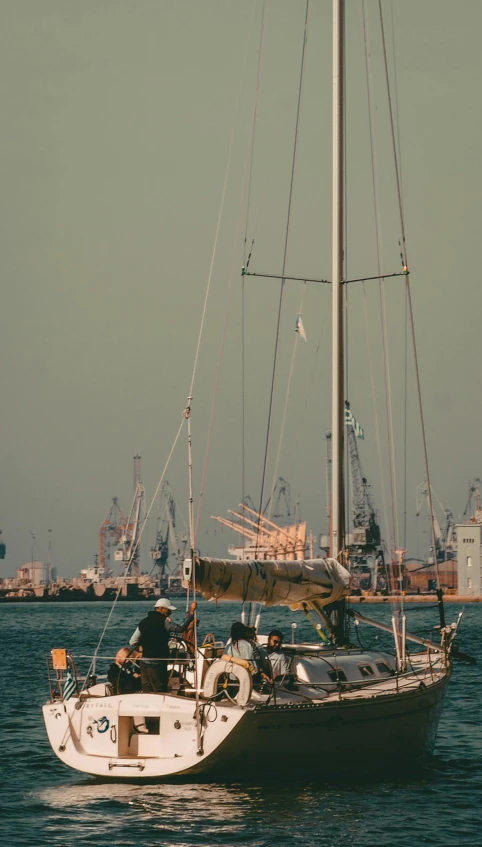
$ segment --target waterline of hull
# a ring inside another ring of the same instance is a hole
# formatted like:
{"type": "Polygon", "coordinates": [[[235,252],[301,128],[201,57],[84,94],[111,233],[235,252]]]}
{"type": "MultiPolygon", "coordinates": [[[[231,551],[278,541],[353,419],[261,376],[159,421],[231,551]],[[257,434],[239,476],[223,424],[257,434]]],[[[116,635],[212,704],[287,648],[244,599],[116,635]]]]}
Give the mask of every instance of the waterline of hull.
{"type": "Polygon", "coordinates": [[[410,765],[433,752],[448,676],[431,687],[383,698],[348,700],[311,706],[277,707],[261,707],[247,713],[223,744],[206,760],[198,764],[190,773],[242,778],[265,775],[281,778],[299,774],[317,776],[383,770],[395,765],[410,765]]]}
{"type": "MultiPolygon", "coordinates": [[[[61,760],[71,767],[93,775],[121,779],[159,779],[199,777],[226,779],[250,779],[265,776],[290,779],[294,774],[319,776],[380,770],[395,766],[410,765],[432,752],[449,672],[432,683],[398,693],[339,699],[316,703],[259,705],[245,709],[219,704],[215,705],[205,728],[202,754],[197,751],[192,730],[194,703],[180,697],[148,695],[152,710],[158,702],[161,725],[166,727],[166,735],[134,738],[134,751],[109,753],[109,735],[102,739],[104,750],[87,749],[82,738],[80,709],[48,705],[44,707],[44,716],[52,747],[61,760]],[[172,718],[177,718],[186,733],[171,730],[172,718]],[[64,736],[68,740],[64,750],[60,749],[64,736]],[[157,752],[149,747],[157,744],[157,752]]],[[[112,697],[111,738],[117,738],[117,730],[129,699],[124,697],[116,712],[112,697]]],[[[106,711],[103,700],[99,714],[106,711]]]]}

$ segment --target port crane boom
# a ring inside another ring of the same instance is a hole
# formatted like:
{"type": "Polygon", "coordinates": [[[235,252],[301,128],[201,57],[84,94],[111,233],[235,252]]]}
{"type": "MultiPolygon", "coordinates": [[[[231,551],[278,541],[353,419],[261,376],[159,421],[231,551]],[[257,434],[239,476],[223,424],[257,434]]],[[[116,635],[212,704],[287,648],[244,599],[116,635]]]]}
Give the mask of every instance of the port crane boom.
{"type": "MultiPolygon", "coordinates": [[[[432,514],[433,532],[436,547],[435,556],[438,563],[448,560],[452,560],[456,557],[455,544],[455,520],[452,512],[443,506],[431,485],[433,516],[432,514]],[[443,529],[438,519],[433,505],[435,501],[438,503],[439,509],[444,514],[443,529]]],[[[423,504],[426,499],[430,518],[430,500],[427,482],[417,485],[417,507],[416,516],[419,517],[421,513],[423,504]]],[[[431,552],[434,553],[432,545],[431,552]]]]}
{"type": "Polygon", "coordinates": [[[134,458],[134,495],[129,515],[124,524],[123,530],[119,542],[119,546],[115,554],[116,561],[122,562],[124,567],[129,566],[129,571],[130,575],[139,575],[140,571],[139,561],[140,557],[139,542],[143,524],[146,518],[145,513],[145,490],[140,477],[140,463],[141,457],[137,454],[134,458]]]}
{"type": "MultiPolygon", "coordinates": [[[[352,486],[352,516],[353,532],[347,543],[350,567],[355,576],[359,576],[361,586],[363,574],[370,574],[370,583],[369,587],[374,590],[385,585],[380,581],[385,579],[385,564],[378,513],[375,507],[370,483],[363,473],[357,442],[357,435],[353,415],[346,415],[347,441],[350,463],[352,486]]],[[[350,405],[347,400],[345,404],[346,409],[350,410],[350,405]]]]}
{"type": "Polygon", "coordinates": [[[120,508],[117,496],[112,499],[112,504],[100,528],[99,541],[99,569],[103,574],[110,566],[110,553],[111,547],[117,547],[123,534],[126,523],[126,519],[120,508]]]}
{"type": "Polygon", "coordinates": [[[184,560],[188,543],[188,533],[178,534],[176,526],[176,502],[168,481],[166,479],[161,488],[159,499],[158,524],[155,543],[151,548],[150,555],[155,567],[159,568],[159,576],[161,588],[167,587],[166,579],[169,572],[172,577],[184,560]],[[174,567],[169,571],[168,562],[172,552],[174,559],[174,567]]]}

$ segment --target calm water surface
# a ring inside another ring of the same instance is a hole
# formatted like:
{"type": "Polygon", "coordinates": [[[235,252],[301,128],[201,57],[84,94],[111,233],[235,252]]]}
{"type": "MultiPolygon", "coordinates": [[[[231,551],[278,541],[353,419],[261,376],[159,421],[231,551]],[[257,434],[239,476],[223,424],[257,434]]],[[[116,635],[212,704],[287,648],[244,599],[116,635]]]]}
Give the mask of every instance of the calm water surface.
{"type": "MultiPolygon", "coordinates": [[[[355,772],[350,783],[331,783],[329,762],[320,762],[319,781],[282,780],[259,784],[254,773],[250,784],[147,784],[102,782],[67,769],[49,749],[40,709],[48,696],[45,658],[52,647],[66,647],[74,653],[92,653],[109,612],[110,603],[76,603],[68,604],[16,604],[0,606],[0,624],[4,657],[3,692],[1,702],[2,768],[0,836],[6,845],[83,845],[120,847],[245,845],[279,847],[339,845],[367,847],[412,847],[418,845],[482,847],[482,831],[479,808],[482,786],[481,684],[482,652],[481,643],[482,605],[467,606],[459,637],[460,648],[477,657],[479,666],[456,665],[447,696],[433,760],[413,773],[393,773],[369,782],[359,781],[355,772]]],[[[101,651],[107,657],[124,644],[152,603],[118,603],[101,651]]],[[[213,629],[218,637],[225,637],[231,621],[239,617],[239,606],[216,607],[200,602],[201,634],[213,629]]],[[[290,621],[298,620],[297,636],[312,637],[310,626],[287,610],[274,609],[263,612],[263,630],[280,623],[290,639],[290,621]]],[[[410,631],[428,635],[430,624],[436,621],[436,611],[417,607],[408,613],[410,631]]],[[[390,610],[369,605],[364,614],[386,620],[390,610]]],[[[365,627],[360,633],[366,646],[377,644],[376,631],[365,627]]],[[[446,606],[448,621],[455,619],[459,606],[446,606]]],[[[181,620],[182,609],[174,617],[181,620]]],[[[300,750],[300,757],[311,753],[300,750]]]]}

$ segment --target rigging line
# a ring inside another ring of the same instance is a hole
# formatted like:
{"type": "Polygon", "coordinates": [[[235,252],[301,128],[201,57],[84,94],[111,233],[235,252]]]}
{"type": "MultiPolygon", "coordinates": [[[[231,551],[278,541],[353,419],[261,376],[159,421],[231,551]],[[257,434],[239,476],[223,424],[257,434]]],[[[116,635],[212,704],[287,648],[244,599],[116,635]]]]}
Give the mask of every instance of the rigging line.
{"type": "MultiPolygon", "coordinates": [[[[345,512],[344,532],[343,547],[348,547],[348,530],[350,518],[350,501],[353,495],[353,488],[350,472],[350,456],[349,439],[344,435],[345,459],[344,459],[346,471],[345,476],[344,506],[345,512]]],[[[344,333],[345,365],[344,385],[345,397],[350,397],[349,380],[348,355],[348,288],[345,287],[342,294],[345,300],[344,307],[345,328],[344,333]]],[[[346,176],[345,178],[345,187],[346,185],[346,176]]],[[[345,175],[346,173],[346,165],[345,167],[345,175]]]]}
{"type": "Polygon", "coordinates": [[[411,333],[414,356],[417,390],[421,423],[425,468],[428,487],[428,496],[430,504],[430,516],[432,532],[432,541],[434,552],[434,560],[437,584],[437,590],[440,591],[440,578],[437,558],[435,554],[436,548],[436,543],[434,517],[434,513],[432,500],[430,474],[428,460],[428,455],[426,437],[426,431],[423,410],[419,367],[416,343],[413,312],[410,286],[407,280],[407,294],[411,333]]]}
{"type": "Polygon", "coordinates": [[[403,548],[407,549],[407,484],[408,486],[407,473],[408,445],[407,439],[408,419],[408,308],[407,297],[405,296],[404,333],[404,481],[403,504],[403,548]]]}
{"type": "MultiPolygon", "coordinates": [[[[266,36],[265,17],[266,4],[263,0],[257,75],[255,100],[253,111],[249,165],[249,172],[244,243],[244,266],[249,266],[254,244],[255,235],[253,235],[250,251],[246,259],[246,247],[251,195],[252,176],[254,157],[254,146],[256,126],[257,111],[259,96],[262,61],[266,36]]],[[[241,288],[241,467],[242,501],[244,503],[245,493],[245,414],[245,281],[243,276],[241,288]]],[[[244,512],[243,514],[243,526],[244,524],[244,512]]],[[[255,234],[257,229],[256,223],[255,234]]]]}
{"type": "MultiPolygon", "coordinates": [[[[249,158],[249,171],[247,197],[246,214],[244,241],[244,264],[246,264],[246,254],[247,236],[251,196],[252,178],[254,157],[257,111],[259,98],[261,71],[266,36],[265,17],[265,12],[266,2],[263,0],[262,5],[262,9],[257,73],[255,97],[252,120],[251,139],[249,158]]],[[[268,11],[269,9],[269,0],[268,1],[268,11]]]]}
{"type": "Polygon", "coordinates": [[[380,488],[384,523],[387,528],[389,525],[388,508],[385,487],[383,483],[383,461],[380,428],[377,411],[377,394],[374,376],[373,355],[372,347],[370,339],[369,316],[368,301],[364,284],[363,289],[363,300],[366,338],[367,352],[369,363],[369,375],[375,433],[375,438],[377,450],[377,455],[381,480],[381,484],[380,488]]]}
{"type": "MultiPolygon", "coordinates": [[[[144,525],[146,524],[158,495],[161,486],[164,480],[165,475],[179,438],[186,418],[185,410],[182,415],[182,419],[180,424],[174,441],[165,464],[157,486],[146,514],[144,525]]],[[[135,548],[136,550],[140,541],[144,527],[139,535],[139,537],[135,548]]]]}
{"type": "MultiPolygon", "coordinates": [[[[294,281],[306,283],[309,282],[331,285],[331,281],[324,279],[317,279],[306,277],[295,277],[284,274],[269,274],[257,272],[248,272],[246,265],[242,270],[242,276],[257,277],[261,278],[281,280],[285,282],[288,281],[294,281]]],[[[346,282],[358,281],[362,281],[361,279],[359,280],[351,280],[346,282]]],[[[377,277],[373,277],[373,279],[378,279],[378,275],[377,277]]]]}
{"type": "MultiPolygon", "coordinates": [[[[234,272],[241,226],[241,212],[244,195],[244,182],[234,241],[232,258],[222,332],[217,364],[216,374],[208,430],[202,473],[200,490],[197,507],[194,536],[196,539],[198,530],[204,493],[205,482],[210,451],[215,412],[218,393],[223,355],[227,334],[227,328],[234,278],[234,272]]],[[[244,430],[244,364],[242,364],[242,437],[243,469],[244,467],[244,440],[243,436],[244,430]]],[[[242,346],[244,349],[244,287],[242,293],[242,346]]],[[[243,481],[243,493],[244,491],[244,479],[243,481]]],[[[244,362],[244,355],[241,360],[244,362]]]]}
{"type": "MultiPolygon", "coordinates": [[[[398,549],[398,520],[396,502],[395,467],[394,456],[393,423],[391,393],[390,368],[387,338],[386,307],[384,289],[381,282],[382,278],[380,262],[381,248],[381,227],[380,212],[378,200],[378,184],[374,150],[375,145],[372,116],[373,108],[371,94],[371,78],[369,57],[368,34],[365,0],[362,5],[363,24],[365,47],[365,60],[367,79],[367,90],[369,110],[369,127],[372,170],[373,197],[375,217],[376,248],[379,277],[379,290],[380,314],[382,337],[383,361],[385,396],[386,426],[388,450],[388,459],[391,523],[392,529],[391,533],[393,549],[398,549]]],[[[382,485],[384,477],[382,463],[380,461],[380,470],[382,485]]],[[[385,526],[389,527],[388,519],[385,526]]]]}
{"type": "MultiPolygon", "coordinates": [[[[295,331],[295,335],[286,392],[280,432],[274,470],[271,490],[274,490],[278,473],[281,450],[284,436],[284,432],[287,414],[288,405],[290,394],[296,354],[299,338],[299,332],[295,331]]],[[[271,518],[272,510],[274,503],[274,497],[271,497],[268,514],[268,518],[271,518]]],[[[301,316],[304,297],[304,292],[302,291],[300,302],[299,310],[298,314],[301,316]]]]}
{"type": "MultiPolygon", "coordinates": [[[[200,492],[196,514],[194,537],[195,542],[199,525],[209,453],[210,449],[216,402],[220,376],[220,371],[227,330],[227,320],[228,316],[233,284],[235,257],[239,240],[239,234],[241,226],[241,212],[245,194],[249,158],[245,167],[241,200],[235,234],[233,253],[225,311],[223,329],[220,346],[208,431],[203,467],[200,492]]],[[[208,293],[210,288],[214,258],[218,238],[222,212],[236,128],[239,116],[242,89],[244,82],[247,61],[248,49],[246,45],[244,61],[239,90],[237,107],[234,119],[222,198],[208,283],[203,313],[191,387],[191,395],[194,381],[194,377],[207,304],[208,293]]],[[[254,17],[254,10],[258,0],[253,3],[252,18],[254,17]]]]}
{"type": "MultiPolygon", "coordinates": [[[[404,506],[403,507],[403,538],[402,545],[405,550],[407,547],[407,487],[408,483],[407,474],[408,443],[407,445],[408,427],[408,324],[407,305],[405,301],[404,356],[404,367],[405,371],[404,376],[404,472],[403,495],[404,506]]],[[[393,65],[393,73],[395,97],[395,106],[397,133],[397,143],[400,174],[400,185],[402,205],[403,207],[403,192],[402,169],[401,147],[398,90],[398,82],[396,52],[394,12],[394,5],[392,0],[390,8],[391,14],[391,30],[393,65]]]]}
{"type": "MultiPolygon", "coordinates": [[[[326,279],[320,279],[310,278],[306,276],[300,277],[289,276],[285,274],[271,274],[256,272],[248,272],[248,264],[242,268],[242,276],[255,277],[288,281],[297,281],[306,283],[310,282],[314,283],[332,285],[331,281],[326,279]]],[[[350,279],[344,279],[341,281],[343,286],[357,282],[365,282],[369,281],[393,278],[408,275],[409,271],[405,269],[400,272],[386,273],[378,273],[374,276],[366,276],[350,279]]]]}
{"type": "Polygon", "coordinates": [[[393,410],[388,341],[385,291],[381,281],[379,285],[380,293],[380,304],[382,328],[382,341],[384,357],[384,369],[386,402],[385,406],[389,459],[389,475],[391,502],[392,524],[392,533],[394,552],[399,546],[398,515],[396,486],[395,477],[395,459],[393,425],[393,410]]]}
{"type": "Polygon", "coordinates": [[[176,519],[178,514],[179,516],[180,514],[182,524],[185,532],[187,533],[188,529],[188,523],[179,504],[177,500],[175,501],[176,511],[176,519]]]}
{"type": "Polygon", "coordinates": [[[140,542],[143,532],[164,478],[166,472],[179,438],[185,421],[184,413],[181,422],[164,467],[162,474],[148,510],[145,517],[144,522],[133,550],[127,563],[118,589],[104,627],[95,650],[91,664],[86,679],[87,679],[95,663],[97,656],[99,650],[113,614],[115,607],[130,569],[134,555],[140,542]]]}
{"type": "MultiPolygon", "coordinates": [[[[192,398],[201,342],[204,326],[208,300],[210,291],[219,235],[227,188],[233,150],[236,124],[240,108],[241,93],[244,81],[247,62],[247,55],[248,49],[246,45],[245,54],[238,95],[237,108],[233,123],[224,178],[219,211],[214,240],[203,306],[199,331],[194,361],[193,370],[190,388],[188,396],[192,398]]],[[[255,8],[258,0],[254,0],[251,16],[251,25],[255,8]]],[[[247,46],[249,42],[249,36],[246,42],[247,46]]]]}
{"type": "MultiPolygon", "coordinates": [[[[423,446],[425,467],[428,486],[433,549],[435,554],[436,546],[434,516],[430,480],[425,424],[417,350],[411,293],[410,280],[408,275],[406,281],[406,287],[408,303],[415,370],[423,446]]],[[[383,47],[385,70],[391,129],[392,142],[397,188],[400,222],[402,237],[402,243],[401,247],[404,266],[408,268],[408,259],[406,248],[405,226],[403,209],[401,185],[401,175],[397,155],[391,94],[389,80],[386,48],[381,0],[379,0],[379,13],[383,47]]],[[[440,576],[436,554],[434,559],[437,587],[440,593],[440,576]]]]}
{"type": "MultiPolygon", "coordinates": [[[[191,581],[193,601],[196,597],[196,569],[194,561],[195,552],[194,535],[194,524],[192,460],[191,417],[191,403],[192,397],[188,397],[187,406],[184,412],[184,416],[187,421],[188,461],[189,510],[190,559],[192,566],[192,575],[191,581]]],[[[194,601],[194,618],[193,622],[194,632],[194,645],[193,645],[195,660],[194,665],[195,709],[196,731],[198,754],[202,753],[202,721],[200,711],[199,671],[197,662],[198,650],[197,623],[196,604],[194,601]]],[[[189,593],[189,585],[186,597],[186,612],[188,611],[189,593]]]]}
{"type": "Polygon", "coordinates": [[[401,184],[396,144],[392,102],[388,66],[382,7],[380,0],[378,0],[381,32],[387,91],[392,143],[397,191],[399,214],[402,237],[402,254],[405,266],[408,266],[405,251],[405,228],[402,199],[401,184]]]}
{"type": "MultiPolygon", "coordinates": [[[[362,2],[362,20],[365,50],[365,65],[368,108],[368,117],[372,178],[372,192],[375,221],[375,238],[378,263],[378,270],[380,270],[379,260],[380,252],[380,226],[378,206],[378,193],[377,174],[375,166],[374,139],[372,115],[371,79],[369,61],[369,49],[366,14],[365,0],[362,2]]],[[[368,303],[365,284],[363,284],[363,295],[366,333],[367,349],[370,366],[369,368],[373,417],[374,421],[381,488],[382,507],[385,526],[389,527],[388,507],[384,480],[384,468],[381,443],[381,435],[377,407],[377,395],[375,383],[372,350],[370,340],[368,303]]]]}
{"type": "MultiPolygon", "coordinates": [[[[241,431],[241,472],[242,494],[242,503],[244,503],[245,497],[245,427],[246,423],[245,414],[245,284],[244,277],[242,277],[241,292],[241,431]]],[[[244,510],[243,512],[243,528],[244,526],[244,510]]]]}
{"type": "MultiPolygon", "coordinates": [[[[345,78],[343,82],[343,165],[344,169],[343,188],[344,193],[343,214],[344,218],[343,231],[344,266],[343,271],[345,277],[349,277],[348,268],[349,264],[348,259],[348,146],[347,115],[348,87],[346,83],[347,54],[346,47],[346,39],[343,37],[343,72],[345,78]]],[[[352,491],[350,468],[349,443],[344,431],[343,438],[345,450],[344,467],[345,465],[343,500],[344,498],[344,513],[342,547],[348,547],[348,530],[350,518],[349,508],[352,491]]],[[[343,336],[344,356],[344,381],[343,386],[344,394],[342,398],[343,408],[345,399],[350,398],[349,377],[349,343],[348,286],[344,286],[342,294],[344,301],[344,320],[345,324],[343,336]]]]}
{"type": "Polygon", "coordinates": [[[299,415],[299,427],[298,427],[293,449],[290,454],[292,458],[287,479],[291,480],[294,473],[294,466],[295,464],[302,432],[307,420],[308,416],[306,413],[309,399],[313,397],[311,389],[314,379],[314,375],[321,342],[321,334],[318,341],[313,359],[313,362],[307,389],[305,396],[304,407],[303,413],[299,415]]]}
{"type": "Polygon", "coordinates": [[[399,106],[398,89],[398,81],[396,57],[395,32],[394,13],[394,5],[392,0],[391,5],[391,27],[392,43],[393,65],[394,86],[395,92],[395,107],[397,131],[397,141],[399,162],[400,174],[400,184],[402,203],[403,206],[403,195],[402,160],[400,132],[399,106]]]}
{"type": "Polygon", "coordinates": [[[268,176],[265,183],[260,202],[256,220],[255,222],[254,231],[248,256],[247,257],[245,265],[245,270],[247,271],[250,265],[255,242],[259,229],[268,193],[268,189],[270,184],[270,176],[268,176]]]}
{"type": "MultiPolygon", "coordinates": [[[[287,216],[282,271],[285,272],[286,268],[287,251],[289,238],[294,184],[294,178],[302,97],[304,70],[309,14],[310,0],[307,0],[306,5],[300,75],[293,150],[288,207],[287,216]]],[[[264,498],[264,492],[270,436],[273,402],[278,360],[280,329],[284,289],[284,280],[281,279],[278,313],[272,376],[270,394],[267,429],[259,506],[258,531],[259,537],[262,506],[264,498]]]]}

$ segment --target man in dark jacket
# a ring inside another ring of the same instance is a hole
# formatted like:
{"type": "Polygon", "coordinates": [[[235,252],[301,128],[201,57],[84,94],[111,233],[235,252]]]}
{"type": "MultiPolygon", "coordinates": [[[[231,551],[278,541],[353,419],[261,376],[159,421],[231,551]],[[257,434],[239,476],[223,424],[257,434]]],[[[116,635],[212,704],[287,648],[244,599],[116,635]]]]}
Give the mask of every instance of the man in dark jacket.
{"type": "Polygon", "coordinates": [[[168,688],[168,679],[167,660],[169,656],[169,641],[173,633],[182,633],[187,628],[194,618],[194,612],[197,606],[195,601],[191,603],[190,611],[183,624],[177,625],[170,620],[169,613],[176,609],[167,598],[160,598],[155,604],[154,610],[150,611],[147,616],[141,620],[129,642],[134,649],[142,648],[141,672],[142,692],[166,692],[168,688]]]}

